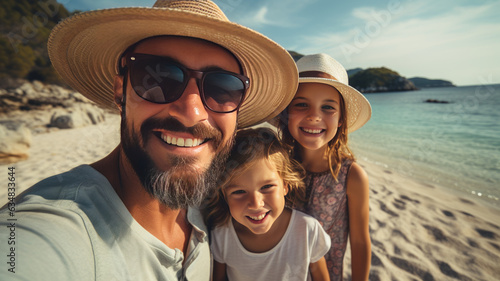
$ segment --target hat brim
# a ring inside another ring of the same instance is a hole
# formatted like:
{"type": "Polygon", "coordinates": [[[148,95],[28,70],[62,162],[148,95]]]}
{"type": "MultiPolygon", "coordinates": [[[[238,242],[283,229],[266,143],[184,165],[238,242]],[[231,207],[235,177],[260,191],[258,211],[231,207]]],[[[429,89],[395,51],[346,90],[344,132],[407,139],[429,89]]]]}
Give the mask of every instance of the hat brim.
{"type": "Polygon", "coordinates": [[[348,133],[353,132],[361,127],[368,122],[371,117],[371,106],[369,102],[364,95],[354,88],[336,80],[324,78],[314,77],[299,77],[299,83],[319,83],[329,85],[337,89],[342,96],[344,100],[346,105],[347,117],[347,125],[348,133]]]}
{"type": "Polygon", "coordinates": [[[63,21],[53,29],[48,42],[49,55],[53,65],[61,77],[73,88],[91,100],[106,108],[117,109],[114,103],[113,84],[114,76],[118,73],[117,62],[121,54],[131,45],[145,38],[162,35],[172,35],[198,38],[213,42],[227,49],[234,54],[241,64],[244,74],[250,78],[250,85],[245,100],[238,112],[238,127],[243,128],[269,120],[284,110],[293,97],[298,85],[298,72],[292,57],[278,44],[261,34],[238,24],[183,11],[165,8],[117,8],[85,12],[74,16],[63,21]]]}

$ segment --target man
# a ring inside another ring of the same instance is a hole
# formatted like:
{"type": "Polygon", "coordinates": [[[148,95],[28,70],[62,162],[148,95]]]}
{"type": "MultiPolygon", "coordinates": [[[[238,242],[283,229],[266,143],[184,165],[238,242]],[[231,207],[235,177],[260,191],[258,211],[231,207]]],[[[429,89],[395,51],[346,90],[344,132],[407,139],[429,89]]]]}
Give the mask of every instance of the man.
{"type": "Polygon", "coordinates": [[[2,253],[12,253],[6,257],[8,269],[0,270],[0,280],[209,280],[211,273],[211,257],[208,244],[208,235],[199,212],[195,207],[216,188],[215,183],[232,143],[236,128],[250,126],[272,118],[287,106],[297,87],[297,71],[293,60],[284,49],[259,33],[230,22],[216,5],[209,1],[159,1],[151,8],[122,8],[86,12],[67,19],[54,28],[47,44],[53,66],[69,85],[102,106],[118,108],[121,114],[121,142],[111,154],[94,164],[80,166],[68,172],[45,180],[35,185],[16,202],[14,213],[5,208],[0,212],[1,237],[14,233],[15,245],[0,244],[2,253]]]}

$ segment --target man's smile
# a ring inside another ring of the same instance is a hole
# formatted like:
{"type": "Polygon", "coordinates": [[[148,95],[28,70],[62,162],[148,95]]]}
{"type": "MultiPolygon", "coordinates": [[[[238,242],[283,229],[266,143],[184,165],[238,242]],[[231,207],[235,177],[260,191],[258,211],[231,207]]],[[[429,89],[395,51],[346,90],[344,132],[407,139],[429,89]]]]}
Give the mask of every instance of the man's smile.
{"type": "Polygon", "coordinates": [[[180,147],[196,147],[208,141],[208,139],[204,139],[191,137],[182,137],[170,134],[166,132],[154,131],[153,134],[158,137],[164,142],[170,145],[180,147]]]}

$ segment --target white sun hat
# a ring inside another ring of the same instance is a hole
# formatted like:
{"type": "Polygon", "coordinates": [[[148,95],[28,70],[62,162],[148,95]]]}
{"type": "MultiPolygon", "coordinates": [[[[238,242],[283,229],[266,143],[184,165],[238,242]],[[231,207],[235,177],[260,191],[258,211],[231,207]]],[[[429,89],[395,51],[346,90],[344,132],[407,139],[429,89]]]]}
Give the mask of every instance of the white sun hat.
{"type": "Polygon", "coordinates": [[[364,95],[354,88],[348,85],[348,77],[347,72],[341,64],[330,56],[326,54],[321,53],[319,54],[308,55],[301,58],[297,61],[297,66],[299,73],[313,71],[326,73],[333,77],[333,79],[314,77],[304,77],[300,76],[299,83],[318,83],[330,85],[339,91],[343,98],[346,106],[347,116],[347,124],[348,134],[362,127],[371,117],[371,105],[364,95]]]}

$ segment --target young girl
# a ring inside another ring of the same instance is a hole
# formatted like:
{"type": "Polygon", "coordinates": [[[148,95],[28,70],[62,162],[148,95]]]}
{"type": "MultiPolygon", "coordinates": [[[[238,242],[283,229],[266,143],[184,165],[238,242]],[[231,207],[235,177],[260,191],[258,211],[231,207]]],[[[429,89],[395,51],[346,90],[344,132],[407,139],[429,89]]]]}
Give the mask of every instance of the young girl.
{"type": "Polygon", "coordinates": [[[286,203],[292,206],[297,204],[304,195],[304,187],[301,174],[296,170],[301,168],[299,164],[288,157],[288,151],[282,145],[273,131],[266,128],[257,128],[238,132],[235,144],[227,162],[221,190],[210,202],[207,208],[206,222],[210,228],[215,227],[211,233],[211,248],[215,262],[213,276],[215,280],[312,280],[329,280],[324,254],[330,249],[330,239],[317,220],[303,213],[285,207],[286,203]]]}
{"type": "Polygon", "coordinates": [[[293,100],[279,119],[279,129],[284,142],[292,146],[294,158],[300,162],[306,171],[306,203],[304,211],[318,219],[331,238],[332,246],[326,257],[331,280],[343,280],[343,259],[349,237],[351,247],[352,280],[368,280],[371,257],[371,246],[368,223],[369,215],[369,189],[367,176],[363,169],[354,161],[354,157],[347,145],[347,135],[364,125],[371,117],[371,106],[363,95],[348,85],[348,76],[343,66],[325,53],[302,57],[297,62],[299,73],[299,88],[293,100]]]}

